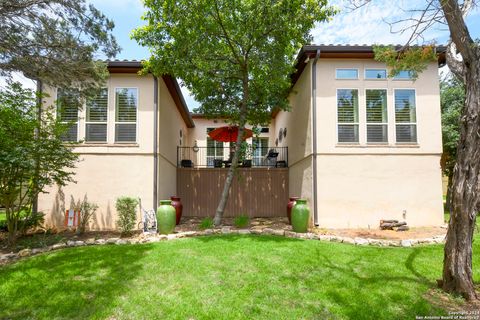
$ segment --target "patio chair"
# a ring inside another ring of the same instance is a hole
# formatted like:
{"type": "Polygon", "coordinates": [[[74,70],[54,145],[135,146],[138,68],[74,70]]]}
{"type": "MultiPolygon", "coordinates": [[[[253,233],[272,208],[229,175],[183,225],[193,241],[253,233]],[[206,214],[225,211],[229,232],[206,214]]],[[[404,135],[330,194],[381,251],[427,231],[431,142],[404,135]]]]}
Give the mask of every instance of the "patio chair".
{"type": "Polygon", "coordinates": [[[214,168],[222,168],[223,166],[223,160],[221,159],[215,159],[213,160],[214,168]]]}
{"type": "Polygon", "coordinates": [[[181,167],[186,168],[193,168],[194,166],[193,167],[193,163],[192,161],[188,159],[183,159],[185,160],[181,160],[181,167]]]}
{"type": "Polygon", "coordinates": [[[270,167],[275,167],[277,162],[277,158],[279,154],[275,149],[270,149],[267,154],[266,157],[267,165],[270,167]]]}

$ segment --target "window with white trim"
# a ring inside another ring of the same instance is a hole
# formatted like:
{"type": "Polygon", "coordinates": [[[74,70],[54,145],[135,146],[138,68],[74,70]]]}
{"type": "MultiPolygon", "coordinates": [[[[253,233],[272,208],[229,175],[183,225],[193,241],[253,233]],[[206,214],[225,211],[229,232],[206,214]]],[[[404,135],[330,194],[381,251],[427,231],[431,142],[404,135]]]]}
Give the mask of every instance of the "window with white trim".
{"type": "Polygon", "coordinates": [[[338,68],[340,69],[336,69],[336,79],[358,79],[358,69],[352,69],[342,68],[338,68]]]}
{"type": "Polygon", "coordinates": [[[396,142],[401,143],[417,143],[417,133],[416,112],[415,89],[394,89],[395,111],[396,133],[396,142]]]}
{"type": "Polygon", "coordinates": [[[263,159],[264,159],[268,152],[268,143],[269,139],[265,137],[255,137],[253,138],[252,139],[253,157],[253,162],[254,166],[261,166],[262,164],[263,159]]]}
{"type": "Polygon", "coordinates": [[[359,125],[358,102],[358,89],[337,89],[337,112],[338,134],[338,142],[343,143],[359,143],[359,125]]]}
{"type": "Polygon", "coordinates": [[[108,88],[103,88],[99,90],[98,94],[93,97],[88,99],[86,105],[85,138],[86,142],[107,142],[107,138],[108,100],[108,88]]]}
{"type": "Polygon", "coordinates": [[[115,95],[115,105],[116,109],[115,114],[115,142],[136,142],[137,117],[138,99],[138,90],[135,88],[116,88],[115,95]]]}
{"type": "Polygon", "coordinates": [[[77,91],[73,89],[65,89],[59,88],[57,91],[57,116],[60,120],[62,122],[68,125],[68,130],[62,135],[61,140],[68,142],[78,142],[78,115],[80,107],[80,99],[77,91]]]}
{"type": "Polygon", "coordinates": [[[385,69],[365,69],[365,79],[370,79],[368,80],[377,79],[386,79],[387,77],[387,70],[385,69]]]}
{"type": "Polygon", "coordinates": [[[387,105],[387,89],[366,89],[366,111],[367,133],[367,143],[384,143],[388,142],[388,128],[387,105]]]}
{"type": "Polygon", "coordinates": [[[214,167],[215,161],[216,160],[224,160],[224,146],[223,142],[214,140],[208,136],[208,132],[209,133],[215,129],[216,128],[207,128],[207,155],[206,159],[208,168],[209,167],[214,167]]]}

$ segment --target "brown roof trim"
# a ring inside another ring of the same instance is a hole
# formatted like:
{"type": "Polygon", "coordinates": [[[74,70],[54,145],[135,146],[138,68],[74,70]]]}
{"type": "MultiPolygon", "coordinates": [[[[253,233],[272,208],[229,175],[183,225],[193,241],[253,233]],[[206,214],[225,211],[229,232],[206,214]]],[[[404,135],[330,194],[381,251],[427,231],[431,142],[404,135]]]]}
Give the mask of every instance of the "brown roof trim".
{"type": "MultiPolygon", "coordinates": [[[[179,85],[176,79],[168,75],[163,75],[162,78],[166,85],[168,90],[174,101],[176,106],[188,128],[192,128],[196,126],[195,125],[191,116],[188,108],[185,101],[179,85]]],[[[141,61],[130,61],[124,60],[122,61],[118,60],[113,61],[106,61],[108,70],[111,73],[138,73],[143,67],[141,61]]]]}
{"type": "MultiPolygon", "coordinates": [[[[369,45],[304,45],[301,49],[296,59],[296,72],[291,76],[292,82],[292,87],[297,81],[307,64],[305,61],[308,58],[314,58],[318,49],[320,52],[320,59],[325,58],[354,59],[371,59],[374,57],[373,46],[369,45]]],[[[439,66],[443,66],[445,63],[445,58],[446,46],[437,46],[436,48],[438,55],[438,60],[439,66]]],[[[394,45],[395,49],[399,50],[403,47],[400,45],[394,45]]]]}

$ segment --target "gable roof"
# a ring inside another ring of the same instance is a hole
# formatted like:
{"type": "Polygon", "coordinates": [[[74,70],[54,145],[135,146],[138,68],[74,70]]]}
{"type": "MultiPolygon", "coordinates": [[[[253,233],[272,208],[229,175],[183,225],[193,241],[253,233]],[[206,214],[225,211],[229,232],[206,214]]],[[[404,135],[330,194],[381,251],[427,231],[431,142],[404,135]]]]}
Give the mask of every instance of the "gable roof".
{"type": "MultiPolygon", "coordinates": [[[[176,79],[169,75],[163,75],[162,78],[165,83],[168,90],[183,120],[188,128],[192,128],[196,126],[195,125],[185,101],[179,85],[176,79]]],[[[133,60],[106,60],[108,71],[111,73],[136,73],[140,71],[143,67],[141,61],[133,60]]]]}
{"type": "MultiPolygon", "coordinates": [[[[291,77],[292,81],[292,88],[300,76],[308,62],[308,60],[306,59],[315,58],[318,49],[320,52],[320,58],[356,59],[374,59],[373,45],[345,45],[321,44],[319,45],[306,45],[302,47],[297,56],[295,65],[296,71],[291,77]]],[[[446,46],[436,46],[436,50],[438,54],[438,60],[439,66],[445,65],[446,59],[445,61],[446,46]]],[[[396,50],[399,50],[404,46],[400,45],[393,45],[396,50]]]]}

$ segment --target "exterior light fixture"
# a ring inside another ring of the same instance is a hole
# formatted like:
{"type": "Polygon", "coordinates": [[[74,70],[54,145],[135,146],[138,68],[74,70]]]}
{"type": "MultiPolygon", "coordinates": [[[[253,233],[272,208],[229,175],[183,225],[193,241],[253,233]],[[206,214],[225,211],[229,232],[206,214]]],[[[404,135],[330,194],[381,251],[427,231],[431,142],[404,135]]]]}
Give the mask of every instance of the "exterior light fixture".
{"type": "Polygon", "coordinates": [[[197,144],[197,140],[195,140],[195,143],[193,147],[192,148],[195,153],[199,151],[199,148],[197,144]]]}

